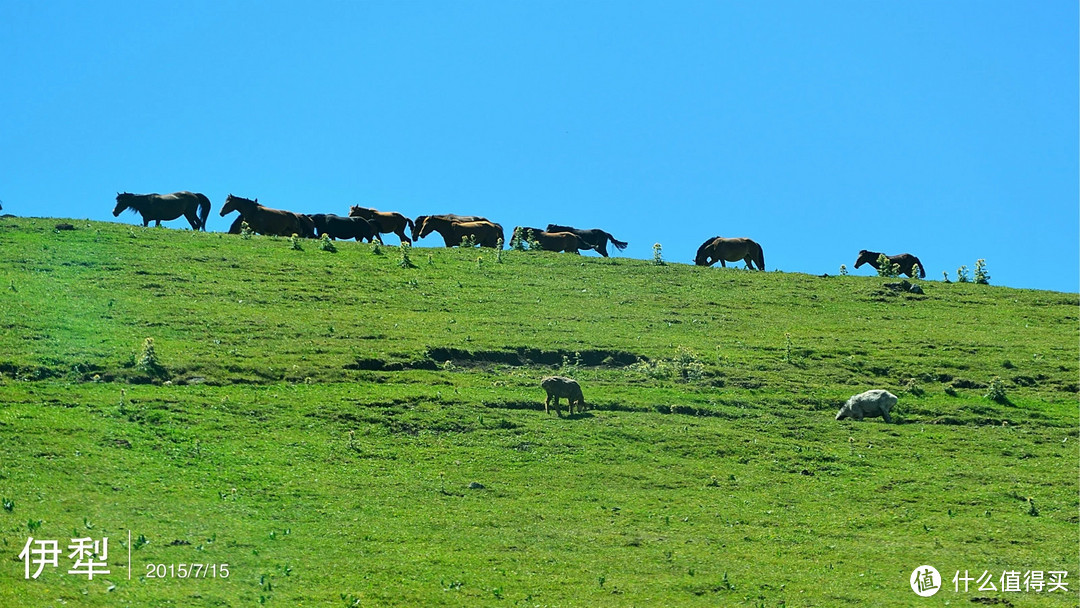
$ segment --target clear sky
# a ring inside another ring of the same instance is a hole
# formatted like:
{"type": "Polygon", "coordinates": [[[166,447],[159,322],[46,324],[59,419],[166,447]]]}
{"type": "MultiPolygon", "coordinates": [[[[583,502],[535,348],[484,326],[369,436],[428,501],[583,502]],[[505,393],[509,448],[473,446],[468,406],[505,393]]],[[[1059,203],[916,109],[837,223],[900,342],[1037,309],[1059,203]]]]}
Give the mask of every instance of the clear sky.
{"type": "MultiPolygon", "coordinates": [[[[917,254],[934,280],[985,257],[993,284],[1077,292],[1080,268],[1078,3],[1073,0],[689,1],[489,1],[31,2],[0,0],[0,197],[4,213],[137,223],[137,215],[111,216],[116,192],[203,191],[213,203],[209,230],[226,230],[232,219],[217,216],[229,192],[292,211],[346,214],[351,203],[415,215],[447,212],[486,216],[506,226],[558,223],[603,228],[631,245],[622,255],[649,259],[658,241],[668,262],[691,262],[697,246],[714,235],[751,237],[763,245],[768,270],[837,274],[842,263],[851,268],[860,249],[917,254]]],[[[438,246],[442,239],[428,237],[417,245],[438,246]]]]}

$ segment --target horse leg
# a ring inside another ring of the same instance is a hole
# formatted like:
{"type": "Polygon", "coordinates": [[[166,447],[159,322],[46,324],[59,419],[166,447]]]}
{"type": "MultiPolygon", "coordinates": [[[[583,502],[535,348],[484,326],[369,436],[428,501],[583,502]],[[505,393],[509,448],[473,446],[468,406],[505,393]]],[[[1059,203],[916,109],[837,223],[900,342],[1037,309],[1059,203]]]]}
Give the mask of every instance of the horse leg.
{"type": "Polygon", "coordinates": [[[198,231],[200,229],[200,225],[198,217],[194,210],[189,210],[184,213],[185,218],[189,221],[189,223],[194,231],[198,231]]]}
{"type": "Polygon", "coordinates": [[[399,238],[401,242],[411,245],[412,241],[405,234],[403,228],[399,228],[395,233],[399,238]]]}
{"type": "Polygon", "coordinates": [[[599,243],[599,245],[594,249],[604,257],[609,257],[606,246],[608,244],[606,239],[599,243]]]}

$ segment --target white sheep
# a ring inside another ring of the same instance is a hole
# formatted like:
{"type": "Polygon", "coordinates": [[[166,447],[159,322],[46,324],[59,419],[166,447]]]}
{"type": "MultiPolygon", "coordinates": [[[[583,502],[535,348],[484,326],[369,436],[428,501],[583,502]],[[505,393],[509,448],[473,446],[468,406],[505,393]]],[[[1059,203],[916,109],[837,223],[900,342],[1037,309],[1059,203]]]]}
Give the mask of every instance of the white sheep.
{"type": "Polygon", "coordinates": [[[882,417],[887,424],[892,422],[889,413],[898,401],[897,397],[888,391],[880,389],[874,389],[853,396],[847,400],[836,415],[836,420],[841,420],[847,418],[860,421],[865,417],[882,417]]]}

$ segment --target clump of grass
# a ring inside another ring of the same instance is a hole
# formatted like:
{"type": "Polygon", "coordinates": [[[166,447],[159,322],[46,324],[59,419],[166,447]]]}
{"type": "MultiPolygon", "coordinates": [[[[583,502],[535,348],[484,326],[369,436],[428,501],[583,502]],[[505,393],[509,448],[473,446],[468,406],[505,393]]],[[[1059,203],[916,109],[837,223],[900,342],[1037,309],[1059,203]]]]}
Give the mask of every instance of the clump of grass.
{"type": "Polygon", "coordinates": [[[302,251],[303,249],[298,235],[294,233],[290,236],[289,240],[291,249],[297,251],[302,251]]]}
{"type": "Polygon", "coordinates": [[[380,241],[376,239],[371,242],[371,250],[372,254],[377,255],[383,255],[380,241]]]}
{"type": "Polygon", "coordinates": [[[323,234],[323,236],[321,237],[319,246],[320,250],[325,251],[332,253],[336,253],[337,249],[334,243],[330,238],[328,234],[323,234]]]}
{"type": "Polygon", "coordinates": [[[240,228],[240,235],[242,239],[247,240],[251,238],[254,232],[250,225],[246,221],[242,221],[240,228]]]}

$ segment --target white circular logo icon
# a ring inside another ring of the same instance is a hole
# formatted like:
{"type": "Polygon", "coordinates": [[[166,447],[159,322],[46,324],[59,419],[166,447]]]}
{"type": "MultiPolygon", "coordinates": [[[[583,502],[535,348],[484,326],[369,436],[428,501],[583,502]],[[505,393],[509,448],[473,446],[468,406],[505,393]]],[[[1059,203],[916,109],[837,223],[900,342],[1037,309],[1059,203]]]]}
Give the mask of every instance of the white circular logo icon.
{"type": "Polygon", "coordinates": [[[928,565],[917,567],[912,573],[910,579],[910,585],[913,591],[918,595],[922,597],[930,597],[937,593],[941,586],[941,577],[937,570],[933,567],[928,565]]]}

